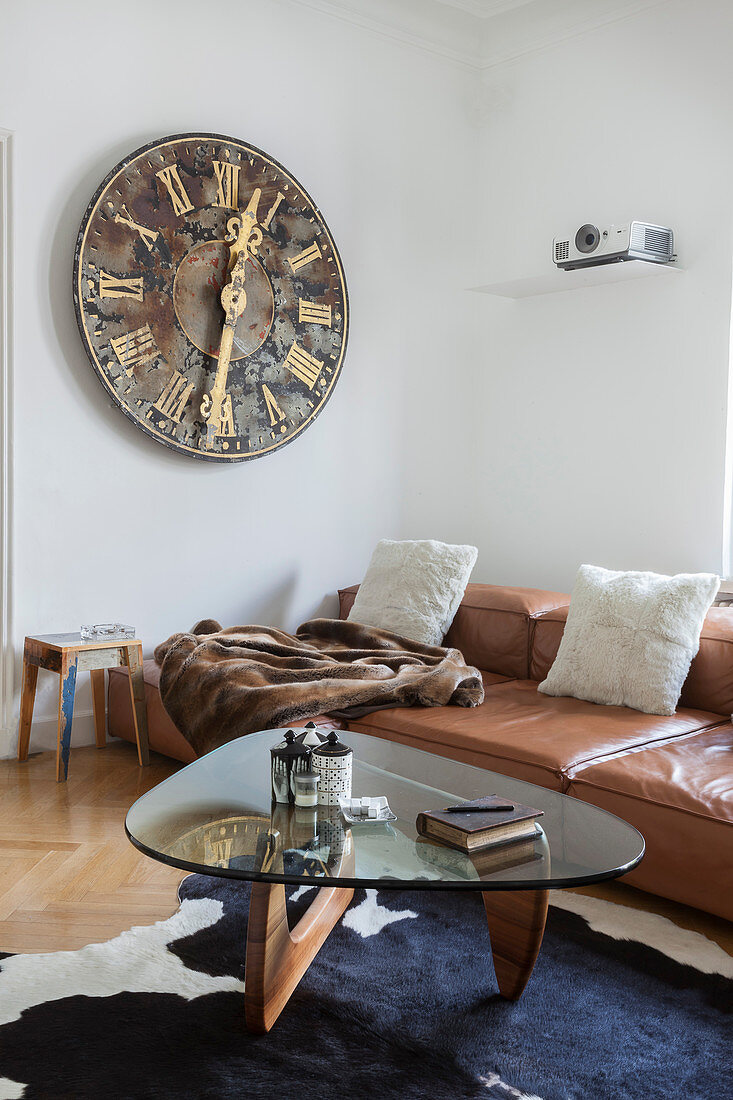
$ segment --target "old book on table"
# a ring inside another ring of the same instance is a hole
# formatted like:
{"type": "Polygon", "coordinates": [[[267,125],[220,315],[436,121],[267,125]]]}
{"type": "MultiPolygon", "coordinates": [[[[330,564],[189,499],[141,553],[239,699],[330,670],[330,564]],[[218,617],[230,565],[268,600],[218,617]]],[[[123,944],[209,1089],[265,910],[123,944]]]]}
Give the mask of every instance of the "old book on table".
{"type": "Polygon", "coordinates": [[[470,853],[493,845],[531,837],[536,834],[535,822],[543,815],[542,811],[494,796],[466,803],[466,807],[481,806],[487,808],[453,812],[444,810],[426,811],[419,814],[416,821],[417,831],[422,835],[445,843],[470,853]],[[492,805],[511,806],[511,809],[489,809],[492,805]]]}

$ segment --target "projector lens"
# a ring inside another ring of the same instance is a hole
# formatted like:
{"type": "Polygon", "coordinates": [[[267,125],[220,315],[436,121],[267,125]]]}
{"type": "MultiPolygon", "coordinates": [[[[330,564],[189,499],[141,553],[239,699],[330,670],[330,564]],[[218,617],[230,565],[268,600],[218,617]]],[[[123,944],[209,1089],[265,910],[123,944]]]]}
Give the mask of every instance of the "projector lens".
{"type": "Polygon", "coordinates": [[[595,225],[589,224],[584,224],[577,232],[575,238],[575,245],[578,251],[582,253],[590,253],[596,249],[600,241],[600,234],[598,229],[595,225]]]}

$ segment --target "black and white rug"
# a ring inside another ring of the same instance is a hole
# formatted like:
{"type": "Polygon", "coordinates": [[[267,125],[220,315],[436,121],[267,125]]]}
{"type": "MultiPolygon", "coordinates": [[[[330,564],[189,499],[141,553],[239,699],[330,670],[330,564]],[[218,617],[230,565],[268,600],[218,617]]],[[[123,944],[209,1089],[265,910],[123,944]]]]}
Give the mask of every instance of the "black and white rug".
{"type": "MultiPolygon", "coordinates": [[[[359,891],[269,1035],[257,1038],[244,1031],[243,969],[249,887],[245,884],[193,875],[181,884],[181,909],[167,921],[133,929],[108,942],[70,952],[0,956],[0,1100],[235,1100],[329,1100],[344,1097],[396,1100],[720,1100],[733,1095],[730,1072],[732,960],[712,942],[658,917],[579,895],[554,893],[543,946],[533,975],[520,1002],[503,1002],[496,990],[484,912],[479,895],[359,891]]],[[[314,897],[309,888],[290,892],[293,916],[314,897]]]]}

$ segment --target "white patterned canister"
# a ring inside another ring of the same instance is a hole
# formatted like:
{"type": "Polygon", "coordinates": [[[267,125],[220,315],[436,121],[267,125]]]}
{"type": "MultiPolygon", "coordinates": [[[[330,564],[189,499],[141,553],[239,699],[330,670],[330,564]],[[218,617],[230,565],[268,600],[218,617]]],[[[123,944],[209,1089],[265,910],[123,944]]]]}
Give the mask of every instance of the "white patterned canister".
{"type": "Polygon", "coordinates": [[[353,751],[340,741],[336,731],[331,731],[326,740],[312,750],[311,759],[311,768],[319,774],[318,799],[320,805],[337,805],[339,797],[350,797],[352,786],[352,771],[353,751]]]}

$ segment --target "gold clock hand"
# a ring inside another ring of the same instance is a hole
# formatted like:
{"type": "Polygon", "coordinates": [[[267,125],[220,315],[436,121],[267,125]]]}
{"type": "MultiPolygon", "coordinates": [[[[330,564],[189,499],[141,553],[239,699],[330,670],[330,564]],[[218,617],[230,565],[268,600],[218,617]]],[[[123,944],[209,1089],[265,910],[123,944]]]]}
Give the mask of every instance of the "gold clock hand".
{"type": "Polygon", "coordinates": [[[226,385],[236,324],[246,306],[246,292],[244,288],[245,272],[251,238],[256,236],[258,231],[256,225],[257,211],[261,190],[256,188],[247,208],[242,215],[236,240],[231,246],[229,264],[230,276],[221,291],[220,301],[225,317],[220,344],[216,373],[211,393],[205,395],[200,409],[207,422],[206,449],[211,449],[216,435],[221,429],[223,406],[226,395],[226,385]]]}
{"type": "Polygon", "coordinates": [[[223,405],[226,394],[226,385],[236,325],[246,306],[247,296],[244,288],[245,270],[248,254],[245,248],[239,255],[229,281],[222,288],[220,300],[225,316],[220,345],[216,373],[210,394],[206,394],[201,406],[202,413],[208,422],[206,443],[207,449],[211,449],[215,437],[221,426],[223,405]]]}
{"type": "Polygon", "coordinates": [[[241,216],[237,216],[230,218],[227,224],[228,233],[226,239],[231,242],[229,264],[229,271],[233,270],[235,264],[241,252],[247,248],[254,255],[262,239],[262,232],[257,226],[257,213],[261,192],[261,188],[256,188],[246,209],[241,216]]]}

